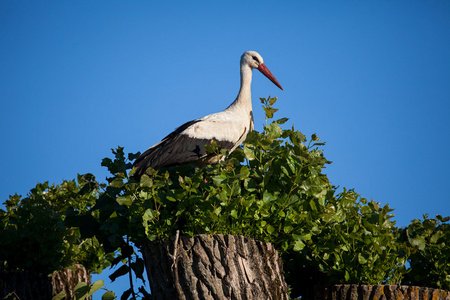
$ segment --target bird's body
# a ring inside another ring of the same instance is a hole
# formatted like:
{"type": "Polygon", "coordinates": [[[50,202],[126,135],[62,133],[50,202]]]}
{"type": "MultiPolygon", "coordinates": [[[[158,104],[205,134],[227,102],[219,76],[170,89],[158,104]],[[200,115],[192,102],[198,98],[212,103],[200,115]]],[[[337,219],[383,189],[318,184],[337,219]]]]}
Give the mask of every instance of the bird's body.
{"type": "Polygon", "coordinates": [[[246,51],[241,58],[241,87],[237,97],[233,103],[223,111],[206,116],[183,124],[157,144],[151,147],[135,160],[133,166],[137,168],[135,174],[140,175],[144,174],[147,168],[151,167],[155,169],[187,163],[196,163],[205,164],[217,162],[217,155],[209,153],[205,150],[205,146],[215,141],[220,148],[229,150],[230,153],[238,147],[245,139],[249,131],[253,130],[253,122],[251,94],[252,69],[256,68],[259,70],[275,84],[282,89],[281,86],[264,64],[261,56],[256,51],[246,51]]]}

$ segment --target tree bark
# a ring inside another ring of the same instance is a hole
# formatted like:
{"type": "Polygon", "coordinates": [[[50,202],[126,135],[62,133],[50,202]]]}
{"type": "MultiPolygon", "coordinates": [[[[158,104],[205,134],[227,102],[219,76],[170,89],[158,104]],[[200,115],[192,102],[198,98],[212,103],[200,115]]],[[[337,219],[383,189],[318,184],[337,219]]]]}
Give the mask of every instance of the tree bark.
{"type": "MultiPolygon", "coordinates": [[[[70,268],[66,268],[52,274],[51,279],[52,291],[53,297],[62,291],[64,291],[66,295],[65,300],[69,300],[76,299],[74,293],[74,289],[77,284],[81,282],[85,282],[88,286],[91,285],[91,272],[81,265],[77,264],[70,268]]],[[[86,297],[86,300],[92,299],[92,297],[86,297]]]]}
{"type": "Polygon", "coordinates": [[[142,250],[152,294],[155,300],[170,299],[188,300],[193,299],[234,299],[239,300],[244,299],[253,300],[267,299],[280,300],[288,299],[288,288],[285,282],[281,259],[273,246],[269,243],[265,243],[240,236],[220,235],[199,235],[192,237],[176,237],[156,243],[148,243],[142,250]]]}
{"type": "Polygon", "coordinates": [[[450,292],[438,289],[424,287],[391,285],[373,285],[345,284],[335,284],[337,285],[316,288],[314,300],[350,300],[354,299],[365,300],[374,300],[378,299],[393,300],[426,300],[430,299],[437,300],[450,300],[450,292]]]}
{"type": "MultiPolygon", "coordinates": [[[[0,299],[13,300],[13,299],[28,300],[48,300],[59,293],[64,290],[66,293],[66,300],[75,299],[74,292],[74,287],[80,282],[84,282],[89,285],[91,284],[91,274],[87,269],[80,265],[75,265],[73,270],[68,268],[56,272],[49,276],[28,271],[0,271],[0,299]]],[[[91,299],[91,297],[85,299],[91,299]]]]}

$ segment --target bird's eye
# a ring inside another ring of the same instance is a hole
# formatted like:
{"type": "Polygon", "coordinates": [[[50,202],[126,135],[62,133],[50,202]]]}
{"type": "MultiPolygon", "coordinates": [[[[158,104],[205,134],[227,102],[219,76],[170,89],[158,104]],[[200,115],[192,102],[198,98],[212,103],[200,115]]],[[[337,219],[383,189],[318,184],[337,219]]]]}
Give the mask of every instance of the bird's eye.
{"type": "Polygon", "coordinates": [[[256,56],[252,56],[253,59],[257,62],[258,62],[259,65],[259,61],[257,57],[256,56]]]}

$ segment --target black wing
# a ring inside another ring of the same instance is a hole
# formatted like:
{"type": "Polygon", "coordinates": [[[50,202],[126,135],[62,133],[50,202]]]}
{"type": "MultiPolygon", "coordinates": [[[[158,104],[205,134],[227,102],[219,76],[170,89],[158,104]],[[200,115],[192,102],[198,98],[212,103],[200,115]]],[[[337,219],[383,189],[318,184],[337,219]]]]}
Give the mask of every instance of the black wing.
{"type": "MultiPolygon", "coordinates": [[[[205,151],[205,145],[211,144],[211,139],[201,139],[191,137],[183,133],[188,127],[202,121],[200,120],[193,120],[182,125],[163,139],[161,142],[153,146],[147,150],[140,156],[136,160],[132,166],[137,168],[137,169],[135,174],[139,176],[145,173],[146,169],[150,167],[155,169],[193,162],[206,157],[210,154],[205,151]]],[[[231,149],[234,144],[230,141],[219,141],[214,139],[222,149],[231,149]]]]}

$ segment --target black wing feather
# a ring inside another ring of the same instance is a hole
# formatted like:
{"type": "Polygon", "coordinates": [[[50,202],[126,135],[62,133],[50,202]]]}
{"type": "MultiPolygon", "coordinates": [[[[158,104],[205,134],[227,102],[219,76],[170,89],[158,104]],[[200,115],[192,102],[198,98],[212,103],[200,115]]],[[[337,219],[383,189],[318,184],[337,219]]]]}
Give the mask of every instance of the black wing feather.
{"type": "Polygon", "coordinates": [[[213,139],[199,139],[190,137],[182,132],[187,129],[187,128],[202,120],[193,120],[182,125],[168,135],[159,143],[147,150],[137,158],[132,167],[137,167],[136,174],[139,176],[145,173],[146,169],[150,167],[155,169],[193,162],[206,157],[210,154],[205,151],[205,145],[211,144],[211,140],[215,140],[218,145],[223,149],[231,149],[234,144],[230,141],[220,141],[213,139]]]}

